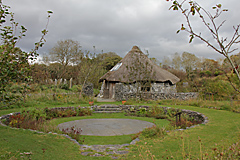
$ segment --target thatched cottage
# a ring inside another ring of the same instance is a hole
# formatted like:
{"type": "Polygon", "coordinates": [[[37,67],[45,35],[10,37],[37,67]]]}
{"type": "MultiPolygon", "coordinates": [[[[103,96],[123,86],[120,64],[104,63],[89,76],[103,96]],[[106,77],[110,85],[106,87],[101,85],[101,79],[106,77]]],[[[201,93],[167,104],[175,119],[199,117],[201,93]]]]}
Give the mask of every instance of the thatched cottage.
{"type": "Polygon", "coordinates": [[[129,51],[127,55],[109,71],[98,80],[103,83],[100,93],[100,97],[114,99],[118,100],[136,97],[136,96],[140,96],[147,93],[176,93],[176,84],[180,79],[171,73],[163,69],[150,60],[137,46],[134,46],[131,51],[129,51]]]}

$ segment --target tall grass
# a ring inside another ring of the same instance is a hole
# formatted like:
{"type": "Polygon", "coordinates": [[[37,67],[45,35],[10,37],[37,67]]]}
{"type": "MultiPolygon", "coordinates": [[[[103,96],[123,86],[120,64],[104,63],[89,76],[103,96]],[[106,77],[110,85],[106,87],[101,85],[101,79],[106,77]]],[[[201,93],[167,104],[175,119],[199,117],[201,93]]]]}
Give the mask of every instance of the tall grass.
{"type": "Polygon", "coordinates": [[[161,100],[157,101],[158,104],[163,105],[185,105],[199,107],[203,108],[207,108],[219,110],[225,110],[240,113],[240,100],[230,101],[213,101],[209,100],[195,99],[187,100],[183,101],[183,100],[174,99],[172,100],[161,100]]]}

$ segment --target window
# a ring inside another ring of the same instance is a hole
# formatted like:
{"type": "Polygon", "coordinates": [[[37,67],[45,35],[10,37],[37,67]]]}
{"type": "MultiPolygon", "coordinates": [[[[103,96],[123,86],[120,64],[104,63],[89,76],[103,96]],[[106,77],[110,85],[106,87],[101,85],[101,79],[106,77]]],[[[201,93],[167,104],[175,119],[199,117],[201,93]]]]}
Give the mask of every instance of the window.
{"type": "Polygon", "coordinates": [[[121,67],[122,63],[120,63],[122,62],[118,63],[109,71],[115,71],[119,69],[121,67]]]}
{"type": "Polygon", "coordinates": [[[146,92],[150,92],[151,90],[151,82],[141,82],[141,91],[146,92]]]}

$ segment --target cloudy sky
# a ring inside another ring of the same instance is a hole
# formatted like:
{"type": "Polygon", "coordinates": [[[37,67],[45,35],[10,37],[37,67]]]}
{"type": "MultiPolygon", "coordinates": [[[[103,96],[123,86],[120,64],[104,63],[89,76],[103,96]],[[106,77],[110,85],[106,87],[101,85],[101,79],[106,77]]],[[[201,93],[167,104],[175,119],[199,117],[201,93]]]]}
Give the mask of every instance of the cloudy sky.
{"type": "MultiPolygon", "coordinates": [[[[200,41],[196,39],[190,44],[188,43],[189,39],[187,32],[175,33],[185,21],[183,16],[178,12],[168,10],[172,3],[165,0],[3,0],[3,3],[11,7],[11,11],[15,13],[15,20],[28,29],[27,36],[18,43],[22,50],[29,51],[34,47],[34,43],[38,41],[41,34],[41,30],[45,27],[47,20],[47,10],[53,11],[48,28],[49,33],[46,37],[47,42],[39,51],[40,54],[48,54],[49,50],[55,45],[58,40],[71,39],[79,41],[83,49],[92,51],[94,46],[96,46],[96,51],[100,53],[103,49],[103,52],[115,52],[122,57],[135,45],[139,46],[144,53],[147,49],[151,58],[155,57],[161,62],[164,56],[170,56],[177,52],[179,53],[188,52],[193,53],[200,57],[217,59],[223,57],[215,52],[200,41]]],[[[229,10],[220,17],[221,20],[227,20],[222,30],[222,35],[230,37],[233,33],[233,25],[240,24],[240,0],[198,0],[198,3],[205,9],[210,10],[215,5],[220,3],[229,10]]],[[[211,37],[208,33],[203,31],[203,27],[197,21],[193,20],[193,24],[196,28],[196,31],[201,33],[206,36],[211,37]]]]}

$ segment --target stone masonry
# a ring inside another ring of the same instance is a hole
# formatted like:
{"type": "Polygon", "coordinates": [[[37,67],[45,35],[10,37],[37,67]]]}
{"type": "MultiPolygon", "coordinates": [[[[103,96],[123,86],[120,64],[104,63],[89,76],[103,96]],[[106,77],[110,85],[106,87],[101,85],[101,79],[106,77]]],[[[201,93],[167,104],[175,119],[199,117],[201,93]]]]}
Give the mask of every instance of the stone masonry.
{"type": "Polygon", "coordinates": [[[171,85],[167,83],[152,83],[151,88],[149,92],[142,92],[141,89],[137,83],[133,84],[126,85],[122,83],[117,83],[115,86],[115,100],[118,101],[130,99],[148,99],[155,100],[174,99],[178,99],[182,100],[195,99],[198,97],[198,93],[193,92],[189,93],[177,93],[176,89],[176,85],[171,85]]]}

